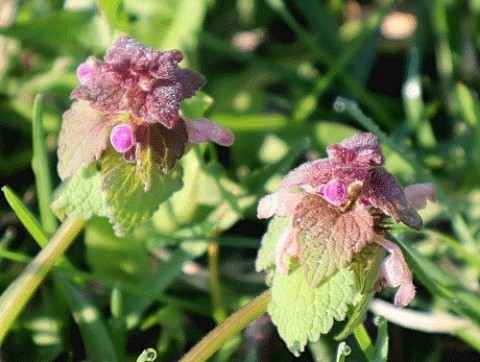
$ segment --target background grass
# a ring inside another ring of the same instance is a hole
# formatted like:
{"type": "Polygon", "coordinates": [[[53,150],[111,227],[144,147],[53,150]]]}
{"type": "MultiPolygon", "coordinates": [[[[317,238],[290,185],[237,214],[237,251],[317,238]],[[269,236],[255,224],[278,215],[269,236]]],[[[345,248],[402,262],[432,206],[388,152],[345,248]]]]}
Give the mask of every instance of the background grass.
{"type": "MultiPolygon", "coordinates": [[[[419,292],[412,306],[429,318],[434,330],[425,333],[416,314],[402,318],[408,329],[389,323],[389,361],[423,361],[476,360],[480,347],[479,275],[480,271],[480,107],[479,98],[480,2],[475,0],[393,1],[170,0],[114,1],[5,0],[0,7],[0,185],[8,185],[0,202],[0,291],[4,291],[59,225],[48,207],[59,181],[56,171],[56,142],[62,114],[70,105],[69,94],[78,83],[74,69],[92,53],[101,58],[115,37],[125,33],[156,49],[180,49],[186,57],[181,64],[202,72],[209,81],[200,97],[210,105],[206,114],[210,119],[232,129],[237,140],[229,150],[208,145],[192,149],[183,161],[186,187],[161,207],[150,223],[128,238],[116,239],[105,219],[91,219],[84,231],[20,315],[1,347],[0,360],[13,361],[135,360],[145,348],[153,347],[162,361],[175,360],[199,340],[213,326],[265,289],[264,277],[254,272],[255,255],[266,224],[254,217],[257,198],[275,190],[278,180],[291,168],[305,160],[324,156],[324,147],[360,130],[373,131],[381,140],[389,169],[404,185],[415,182],[432,182],[437,188],[438,202],[422,212],[426,229],[417,234],[400,227],[392,229],[413,269],[419,292]],[[464,325],[445,330],[453,316],[464,325]]],[[[247,331],[224,346],[212,360],[282,361],[293,360],[265,316],[248,327],[247,331]]],[[[310,347],[300,360],[334,360],[338,344],[329,334],[310,347]]],[[[346,340],[352,352],[345,360],[360,361],[365,358],[352,336],[346,340]]],[[[366,327],[374,335],[377,329],[369,314],[366,327]]],[[[391,289],[377,297],[392,300],[391,289]]],[[[386,329],[382,327],[380,337],[385,340],[386,329]]]]}

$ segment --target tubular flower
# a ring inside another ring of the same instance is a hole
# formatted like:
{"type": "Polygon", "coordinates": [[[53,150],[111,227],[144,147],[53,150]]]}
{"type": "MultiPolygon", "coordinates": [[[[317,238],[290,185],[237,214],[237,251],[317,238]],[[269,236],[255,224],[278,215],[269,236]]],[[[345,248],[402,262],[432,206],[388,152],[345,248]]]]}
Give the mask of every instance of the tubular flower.
{"type": "MultiPolygon", "coordinates": [[[[70,177],[80,168],[100,159],[108,148],[110,143],[114,150],[122,155],[125,161],[136,164],[138,170],[150,169],[155,164],[165,173],[169,173],[184,153],[188,142],[200,143],[211,140],[223,146],[231,146],[234,138],[232,132],[205,119],[189,120],[180,116],[179,111],[182,100],[193,96],[205,83],[204,76],[191,70],[177,67],[183,56],[179,50],[158,51],[143,45],[128,37],[124,36],[118,38],[107,52],[103,61],[91,56],[77,68],[77,76],[81,84],[71,92],[71,98],[76,100],[63,116],[62,128],[59,137],[58,155],[59,159],[58,169],[60,177],[64,180],[70,177]]],[[[143,175],[145,189],[149,190],[148,177],[143,175]]]]}
{"type": "Polygon", "coordinates": [[[280,190],[261,199],[258,206],[257,215],[260,219],[275,216],[290,217],[293,221],[278,240],[275,257],[276,265],[283,274],[288,274],[290,258],[296,260],[304,267],[307,281],[311,287],[315,287],[338,270],[347,267],[355,255],[370,243],[375,243],[385,248],[390,254],[382,263],[380,280],[384,285],[398,288],[394,303],[398,306],[405,306],[413,299],[415,291],[411,273],[400,249],[396,244],[385,239],[385,221],[389,217],[419,231],[422,226],[422,220],[416,210],[425,206],[427,201],[435,201],[435,189],[429,184],[416,184],[403,189],[392,174],[384,168],[384,159],[378,139],[371,133],[360,133],[337,144],[332,145],[327,148],[328,157],[306,163],[291,171],[280,184],[280,190]]]}

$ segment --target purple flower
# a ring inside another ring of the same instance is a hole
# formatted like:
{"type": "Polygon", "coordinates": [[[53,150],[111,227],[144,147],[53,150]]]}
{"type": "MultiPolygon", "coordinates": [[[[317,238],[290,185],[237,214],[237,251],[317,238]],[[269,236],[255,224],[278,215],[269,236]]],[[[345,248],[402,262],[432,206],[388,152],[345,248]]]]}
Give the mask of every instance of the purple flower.
{"type": "Polygon", "coordinates": [[[130,111],[132,115],[149,123],[160,123],[170,129],[179,121],[179,109],[181,101],[194,95],[205,83],[204,77],[198,73],[187,69],[178,68],[178,63],[184,58],[179,50],[163,51],[158,51],[140,44],[134,40],[125,36],[117,39],[111,49],[107,51],[104,63],[93,57],[79,66],[77,73],[81,83],[71,94],[72,98],[90,101],[93,108],[107,112],[115,112],[130,111]]]}
{"type": "Polygon", "coordinates": [[[303,164],[289,173],[281,183],[280,190],[261,199],[258,206],[257,217],[268,218],[274,215],[292,217],[292,223],[284,232],[277,244],[275,260],[277,266],[282,273],[288,273],[288,258],[297,259],[304,268],[308,282],[313,288],[338,270],[348,266],[356,253],[360,252],[367,244],[374,242],[385,248],[391,254],[382,262],[381,279],[385,285],[399,288],[394,303],[398,306],[405,306],[411,301],[415,292],[410,271],[398,246],[384,238],[385,219],[391,217],[395,220],[417,230],[421,228],[422,221],[416,210],[425,206],[427,200],[434,201],[435,193],[433,186],[426,184],[411,185],[404,191],[393,175],[386,171],[380,145],[372,133],[361,133],[327,148],[328,157],[303,164]]]}
{"type": "Polygon", "coordinates": [[[124,153],[128,151],[132,148],[134,144],[132,127],[128,124],[120,124],[113,127],[113,128],[110,134],[110,141],[113,147],[116,151],[120,153],[124,153]]]}
{"type": "Polygon", "coordinates": [[[124,161],[137,164],[137,170],[142,170],[145,189],[149,188],[149,177],[144,175],[157,167],[165,173],[170,172],[184,153],[188,142],[195,143],[213,141],[224,146],[230,146],[234,139],[232,132],[205,119],[190,120],[180,117],[179,108],[183,99],[193,96],[205,82],[204,76],[191,70],[179,68],[178,63],[184,58],[179,50],[158,51],[140,44],[129,37],[119,37],[107,52],[103,62],[94,57],[90,57],[78,67],[77,74],[80,85],[72,91],[71,97],[77,100],[63,116],[62,128],[59,135],[58,166],[59,175],[63,180],[70,177],[80,168],[100,159],[108,146],[108,137],[114,150],[122,154],[124,161]]]}

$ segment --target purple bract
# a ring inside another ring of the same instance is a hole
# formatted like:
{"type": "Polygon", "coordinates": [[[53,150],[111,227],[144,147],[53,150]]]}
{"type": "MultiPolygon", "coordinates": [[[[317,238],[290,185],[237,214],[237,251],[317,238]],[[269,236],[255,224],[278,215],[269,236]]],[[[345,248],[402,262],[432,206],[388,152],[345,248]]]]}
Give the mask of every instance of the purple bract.
{"type": "Polygon", "coordinates": [[[163,51],[158,51],[140,44],[134,40],[125,36],[117,39],[111,49],[107,51],[104,63],[93,57],[79,66],[77,73],[81,83],[71,94],[72,98],[90,101],[93,108],[107,112],[120,112],[128,110],[135,116],[149,123],[160,123],[169,128],[173,128],[179,119],[179,109],[181,101],[192,96],[206,83],[203,76],[191,70],[179,68],[178,63],[184,58],[179,50],[163,51]]]}
{"type": "Polygon", "coordinates": [[[58,156],[59,160],[58,171],[62,180],[69,178],[80,168],[100,159],[108,146],[108,134],[113,148],[123,155],[123,161],[137,164],[136,171],[141,172],[145,190],[149,189],[150,172],[159,169],[165,173],[172,171],[179,159],[183,156],[188,142],[198,143],[212,141],[224,146],[229,146],[233,143],[234,137],[231,131],[206,119],[190,120],[180,116],[179,112],[181,101],[192,96],[206,83],[203,76],[191,70],[177,67],[184,55],[178,50],[158,51],[143,45],[128,37],[123,36],[117,39],[112,48],[107,51],[103,62],[92,56],[78,67],[77,72],[80,85],[72,91],[71,96],[76,100],[64,115],[59,140],[58,156]]]}

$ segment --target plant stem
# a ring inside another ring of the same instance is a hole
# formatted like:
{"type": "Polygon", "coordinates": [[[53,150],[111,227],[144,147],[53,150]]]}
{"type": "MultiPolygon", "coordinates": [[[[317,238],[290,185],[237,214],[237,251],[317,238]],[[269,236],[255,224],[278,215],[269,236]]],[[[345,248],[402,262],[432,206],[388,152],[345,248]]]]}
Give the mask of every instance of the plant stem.
{"type": "Polygon", "coordinates": [[[225,342],[247,326],[250,322],[254,320],[266,311],[268,303],[270,302],[271,296],[271,291],[268,289],[239,310],[226,319],[226,320],[211,331],[180,360],[180,362],[200,362],[205,361],[217,351],[225,342]]]}
{"type": "Polygon", "coordinates": [[[227,314],[224,306],[223,299],[221,293],[221,289],[218,264],[219,252],[219,246],[217,242],[211,242],[208,247],[208,258],[209,278],[209,282],[211,297],[214,308],[214,319],[218,322],[223,322],[226,318],[227,314]]]}
{"type": "Polygon", "coordinates": [[[357,342],[367,360],[371,361],[374,355],[374,347],[370,338],[370,337],[363,324],[359,324],[354,330],[354,335],[357,342]]]}
{"type": "Polygon", "coordinates": [[[0,345],[1,345],[11,326],[15,320],[57,261],[62,257],[64,253],[82,229],[86,221],[80,218],[67,218],[52,237],[48,243],[27,266],[24,270],[0,297],[0,345]]]}

